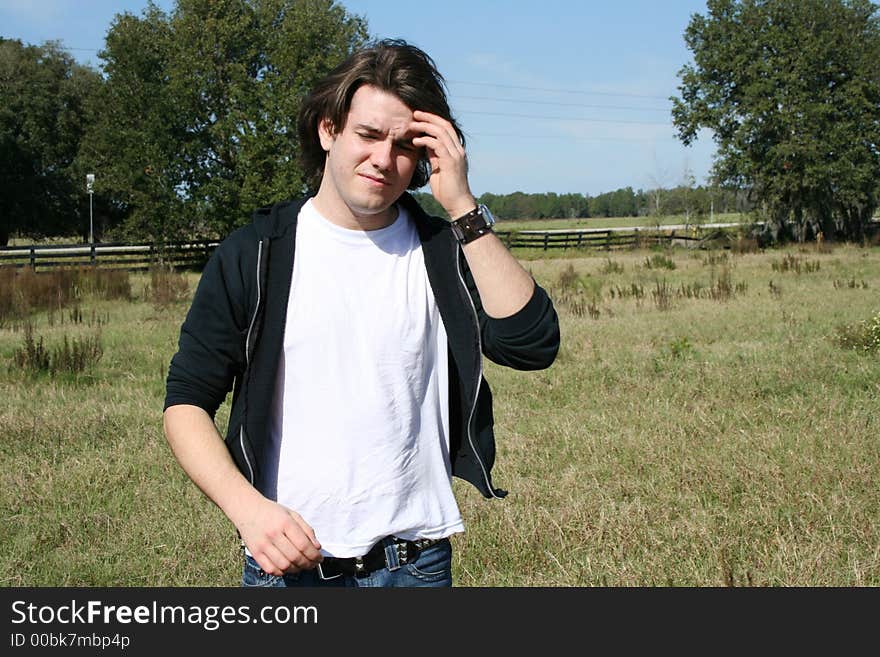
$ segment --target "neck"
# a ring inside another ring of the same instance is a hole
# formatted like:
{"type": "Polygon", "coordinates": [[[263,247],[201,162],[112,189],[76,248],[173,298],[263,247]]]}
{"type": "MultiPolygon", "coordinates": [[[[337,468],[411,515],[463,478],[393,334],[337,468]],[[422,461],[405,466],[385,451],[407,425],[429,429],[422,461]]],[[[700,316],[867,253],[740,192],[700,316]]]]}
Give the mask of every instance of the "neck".
{"type": "Polygon", "coordinates": [[[398,209],[396,203],[385,209],[374,213],[361,212],[349,206],[339,199],[333,198],[320,189],[313,199],[314,206],[322,216],[335,225],[351,230],[371,231],[387,227],[394,223],[398,216],[398,209]]]}

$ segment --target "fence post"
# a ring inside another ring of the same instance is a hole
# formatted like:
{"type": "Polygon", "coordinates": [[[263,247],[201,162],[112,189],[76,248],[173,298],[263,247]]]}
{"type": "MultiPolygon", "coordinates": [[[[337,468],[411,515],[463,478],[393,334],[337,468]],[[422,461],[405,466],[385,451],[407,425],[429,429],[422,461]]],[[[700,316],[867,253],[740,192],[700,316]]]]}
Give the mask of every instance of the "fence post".
{"type": "Polygon", "coordinates": [[[36,271],[36,260],[35,247],[31,246],[29,250],[29,262],[32,270],[36,271]]]}
{"type": "Polygon", "coordinates": [[[549,234],[545,233],[544,236],[544,244],[543,248],[545,251],[548,250],[549,234]]]}
{"type": "Polygon", "coordinates": [[[96,266],[96,248],[94,242],[90,244],[90,259],[92,266],[96,266]]]}

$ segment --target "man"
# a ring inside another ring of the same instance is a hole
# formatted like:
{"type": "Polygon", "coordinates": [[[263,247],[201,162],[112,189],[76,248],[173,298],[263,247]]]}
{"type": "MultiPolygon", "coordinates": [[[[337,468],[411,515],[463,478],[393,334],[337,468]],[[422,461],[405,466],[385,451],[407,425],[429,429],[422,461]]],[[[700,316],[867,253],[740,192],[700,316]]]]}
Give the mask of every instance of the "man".
{"type": "Polygon", "coordinates": [[[490,391],[482,375],[481,352],[497,363],[525,370],[549,367],[559,347],[558,321],[551,301],[491,231],[492,215],[475,201],[468,184],[464,140],[448,106],[440,74],[426,53],[401,41],[381,41],[353,54],[315,87],[299,115],[302,160],[319,188],[315,196],[257,211],[252,224],[236,231],[220,245],[204,270],[169,370],[165,408],[165,434],[183,469],[236,526],[245,548],[244,585],[451,586],[451,550],[448,537],[464,528],[451,486],[452,474],[471,482],[489,499],[507,494],[493,487],[490,474],[495,452],[490,391]],[[427,216],[406,191],[427,184],[454,222],[427,216]],[[233,400],[225,445],[212,422],[215,411],[231,389],[233,400]]]}

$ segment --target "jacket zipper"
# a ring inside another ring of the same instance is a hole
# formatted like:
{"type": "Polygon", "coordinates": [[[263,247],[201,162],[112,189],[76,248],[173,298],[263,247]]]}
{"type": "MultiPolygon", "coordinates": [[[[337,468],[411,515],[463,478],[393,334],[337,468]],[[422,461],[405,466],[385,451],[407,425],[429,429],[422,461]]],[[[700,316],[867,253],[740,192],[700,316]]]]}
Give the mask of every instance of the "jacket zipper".
{"type": "Polygon", "coordinates": [[[478,343],[478,351],[477,356],[478,368],[475,383],[475,390],[474,397],[467,420],[467,430],[468,440],[474,454],[481,468],[487,488],[493,498],[500,499],[495,493],[488,476],[486,468],[475,445],[472,434],[472,419],[477,406],[483,372],[482,357],[482,345],[478,315],[472,298],[462,275],[460,263],[460,257],[461,249],[456,247],[456,271],[460,282],[471,307],[473,317],[475,324],[478,343]]]}
{"type": "MultiPolygon", "coordinates": [[[[246,337],[245,348],[246,364],[246,368],[249,372],[250,362],[250,343],[252,333],[259,310],[261,299],[261,279],[260,277],[263,242],[261,239],[258,244],[258,249],[256,269],[257,298],[254,313],[251,319],[246,337]]],[[[254,486],[255,477],[252,464],[249,461],[245,447],[244,436],[244,430],[245,418],[242,418],[242,422],[240,426],[240,444],[243,456],[250,472],[250,483],[254,486]]]]}

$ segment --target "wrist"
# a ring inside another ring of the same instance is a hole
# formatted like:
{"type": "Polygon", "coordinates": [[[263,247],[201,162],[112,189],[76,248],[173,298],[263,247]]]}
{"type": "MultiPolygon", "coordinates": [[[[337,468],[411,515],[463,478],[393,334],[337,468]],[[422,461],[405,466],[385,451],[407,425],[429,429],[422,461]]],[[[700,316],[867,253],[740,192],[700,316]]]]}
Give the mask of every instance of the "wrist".
{"type": "Polygon", "coordinates": [[[453,234],[460,244],[464,245],[468,244],[485,235],[492,232],[492,228],[495,223],[495,220],[488,208],[484,205],[480,204],[473,209],[458,217],[451,222],[451,225],[453,234]]]}
{"type": "Polygon", "coordinates": [[[471,194],[466,197],[463,197],[454,203],[444,207],[452,221],[453,221],[465,215],[475,209],[478,205],[477,201],[471,194]]]}
{"type": "Polygon", "coordinates": [[[232,494],[228,495],[223,504],[217,503],[227,517],[239,531],[253,519],[255,508],[266,498],[244,478],[242,482],[233,483],[230,487],[232,494]]]}

